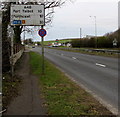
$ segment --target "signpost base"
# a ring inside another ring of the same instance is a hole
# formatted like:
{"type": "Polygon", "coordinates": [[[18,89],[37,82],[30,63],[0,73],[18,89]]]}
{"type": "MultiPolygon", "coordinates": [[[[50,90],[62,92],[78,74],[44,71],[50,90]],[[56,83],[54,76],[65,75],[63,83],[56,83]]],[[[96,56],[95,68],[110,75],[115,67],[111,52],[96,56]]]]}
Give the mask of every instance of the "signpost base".
{"type": "Polygon", "coordinates": [[[38,33],[41,37],[41,41],[42,49],[42,75],[46,74],[45,73],[44,58],[44,37],[46,34],[46,30],[42,28],[44,27],[42,25],[41,28],[38,32],[38,33]]]}

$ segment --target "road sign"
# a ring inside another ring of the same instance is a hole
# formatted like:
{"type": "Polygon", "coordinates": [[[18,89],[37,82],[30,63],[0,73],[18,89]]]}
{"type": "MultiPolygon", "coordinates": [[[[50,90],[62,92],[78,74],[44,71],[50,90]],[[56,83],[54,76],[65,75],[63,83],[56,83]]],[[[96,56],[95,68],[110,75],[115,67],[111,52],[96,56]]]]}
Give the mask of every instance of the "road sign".
{"type": "Polygon", "coordinates": [[[113,46],[117,46],[117,40],[115,38],[113,41],[113,46]]]}
{"type": "Polygon", "coordinates": [[[11,15],[10,19],[11,25],[14,25],[12,26],[17,25],[32,26],[44,26],[45,24],[45,9],[44,7],[46,6],[42,5],[17,5],[13,4],[12,3],[11,8],[10,12],[11,10],[11,15]]]}
{"type": "Polygon", "coordinates": [[[38,32],[38,34],[42,37],[44,37],[46,34],[47,33],[45,29],[40,29],[38,32]]]}

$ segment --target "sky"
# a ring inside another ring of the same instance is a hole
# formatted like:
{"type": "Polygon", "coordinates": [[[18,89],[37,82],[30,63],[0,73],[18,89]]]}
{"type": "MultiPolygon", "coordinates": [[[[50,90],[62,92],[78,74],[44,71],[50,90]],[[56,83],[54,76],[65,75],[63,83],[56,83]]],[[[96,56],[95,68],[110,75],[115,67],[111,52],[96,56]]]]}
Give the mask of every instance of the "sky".
{"type": "MultiPolygon", "coordinates": [[[[76,38],[80,38],[80,27],[82,30],[82,37],[84,37],[87,35],[95,35],[95,17],[93,16],[96,16],[96,24],[97,36],[101,36],[107,33],[115,31],[118,29],[118,1],[120,0],[73,0],[75,1],[71,3],[69,2],[65,4],[65,5],[60,8],[56,8],[52,24],[52,26],[47,26],[47,24],[44,28],[47,30],[47,34],[44,39],[46,41],[50,40],[63,39],[76,38]],[[90,17],[91,16],[93,17],[90,17]]],[[[41,41],[41,37],[38,34],[38,30],[36,30],[32,33],[32,37],[30,34],[25,34],[26,38],[33,38],[33,41],[41,41]]]]}

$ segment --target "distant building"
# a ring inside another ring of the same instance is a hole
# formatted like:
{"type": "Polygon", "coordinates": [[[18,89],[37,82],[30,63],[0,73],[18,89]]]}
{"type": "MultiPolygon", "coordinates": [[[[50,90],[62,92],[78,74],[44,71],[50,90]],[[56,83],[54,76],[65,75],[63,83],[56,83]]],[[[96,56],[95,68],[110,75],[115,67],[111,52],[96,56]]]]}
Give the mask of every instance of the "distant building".
{"type": "Polygon", "coordinates": [[[86,38],[90,39],[95,37],[96,36],[90,35],[86,35],[86,38]]]}
{"type": "Polygon", "coordinates": [[[65,46],[70,47],[72,46],[71,43],[66,43],[68,44],[65,46]]]}
{"type": "Polygon", "coordinates": [[[37,42],[36,44],[35,42],[35,46],[38,46],[37,42]]]}

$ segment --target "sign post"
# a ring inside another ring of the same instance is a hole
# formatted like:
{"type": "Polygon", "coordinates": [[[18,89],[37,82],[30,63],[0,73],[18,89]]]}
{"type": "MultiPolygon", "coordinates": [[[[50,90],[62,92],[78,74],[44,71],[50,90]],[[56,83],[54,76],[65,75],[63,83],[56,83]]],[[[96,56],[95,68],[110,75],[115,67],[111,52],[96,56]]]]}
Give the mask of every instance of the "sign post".
{"type": "Polygon", "coordinates": [[[117,44],[118,42],[116,38],[113,40],[113,47],[117,47],[117,44]]]}
{"type": "Polygon", "coordinates": [[[39,31],[39,35],[41,36],[42,40],[42,74],[44,74],[44,43],[43,45],[44,38],[42,38],[46,35],[46,31],[43,28],[43,27],[45,24],[45,5],[43,4],[39,5],[35,5],[27,4],[29,5],[21,4],[17,5],[13,4],[11,6],[10,13],[11,11],[10,22],[11,26],[41,26],[41,31],[39,31]]]}
{"type": "Polygon", "coordinates": [[[42,73],[44,76],[44,70],[45,72],[44,68],[45,70],[44,65],[44,42],[43,44],[44,40],[44,36],[46,35],[46,30],[42,28],[44,27],[42,25],[41,28],[38,32],[38,33],[41,37],[42,41],[42,73]]]}
{"type": "Polygon", "coordinates": [[[10,12],[11,10],[11,15],[10,19],[11,25],[15,25],[30,26],[44,26],[45,24],[45,9],[44,7],[46,6],[42,5],[23,5],[21,4],[17,5],[13,4],[12,3],[11,8],[10,12]]]}
{"type": "Polygon", "coordinates": [[[14,49],[13,45],[14,47],[14,40],[13,39],[14,35],[14,31],[12,26],[10,29],[11,44],[11,56],[10,60],[11,68],[11,75],[13,79],[14,73],[14,66],[13,62],[14,60],[13,61],[14,57],[13,59],[14,51],[13,53],[14,49]]]}

